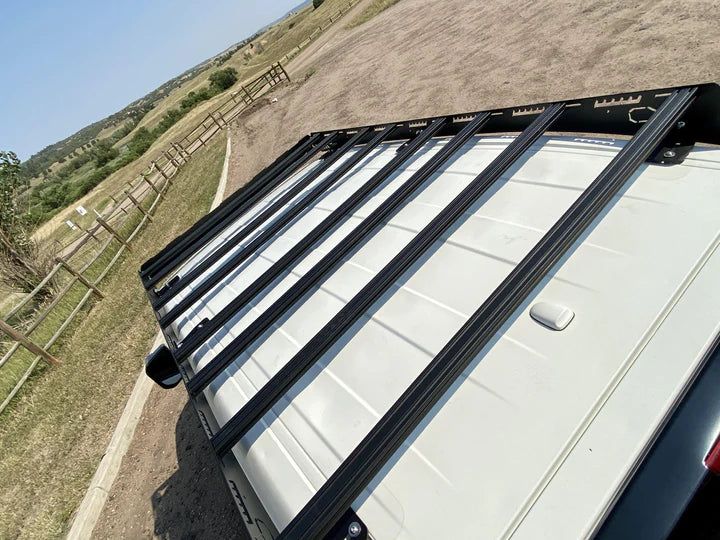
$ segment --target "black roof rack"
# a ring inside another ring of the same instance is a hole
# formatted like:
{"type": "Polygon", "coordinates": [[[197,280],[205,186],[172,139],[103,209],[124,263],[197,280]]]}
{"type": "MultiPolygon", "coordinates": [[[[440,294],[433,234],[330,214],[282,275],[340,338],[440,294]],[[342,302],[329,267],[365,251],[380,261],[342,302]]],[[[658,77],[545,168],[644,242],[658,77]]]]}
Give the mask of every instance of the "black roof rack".
{"type": "Polygon", "coordinates": [[[207,432],[218,455],[226,463],[225,455],[317,360],[501,175],[520,160],[524,152],[548,130],[565,133],[628,135],[632,137],[600,174],[437,355],[280,535],[285,538],[314,538],[338,533],[338,524],[351,519],[367,534],[365,527],[349,507],[453,382],[640,166],[645,161],[669,164],[681,162],[696,142],[720,144],[720,88],[712,83],[692,87],[672,88],[407,121],[308,135],[258,176],[252,182],[142,266],[140,275],[178,368],[199,411],[207,406],[202,391],[242,352],[277,321],[352,250],[368,238],[382,222],[392,216],[470,138],[479,133],[521,132],[519,136],[403,249],[263,387],[224,425],[207,432]],[[405,141],[396,156],[217,314],[201,322],[180,342],[171,324],[250,256],[310,206],[313,201],[352,170],[371,150],[384,141],[405,141]],[[447,144],[404,183],[203,368],[195,374],[185,361],[208,339],[373,194],[378,187],[433,137],[452,137],[447,144]],[[165,288],[156,291],[154,287],[224,230],[326,147],[331,149],[326,159],[226,243],[187,274],[169,280],[165,288]],[[163,306],[224,256],[236,243],[254,233],[258,236],[213,271],[176,305],[162,313],[163,306]],[[349,152],[353,152],[329,175],[299,198],[301,192],[349,152]]]}

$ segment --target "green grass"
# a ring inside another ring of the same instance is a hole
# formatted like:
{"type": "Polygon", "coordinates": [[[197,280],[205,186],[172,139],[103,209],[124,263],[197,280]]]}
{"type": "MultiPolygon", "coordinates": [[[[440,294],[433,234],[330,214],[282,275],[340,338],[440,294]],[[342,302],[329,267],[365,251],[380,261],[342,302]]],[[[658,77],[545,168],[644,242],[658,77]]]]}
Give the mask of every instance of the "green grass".
{"type": "MultiPolygon", "coordinates": [[[[132,245],[133,251],[117,264],[100,286],[106,297],[100,301],[92,301],[89,315],[80,317],[63,342],[50,349],[64,364],[60,367],[43,369],[29,382],[9,411],[0,418],[0,538],[59,538],[66,532],[68,520],[79,503],[104,452],[156,332],[156,323],[137,275],[139,265],[207,212],[215,192],[223,162],[225,143],[224,137],[215,137],[205,150],[199,152],[175,178],[165,201],[159,205],[153,222],[142,231],[132,245]]],[[[50,328],[37,331],[48,336],[50,328]]],[[[82,294],[82,288],[72,294],[82,294]]]]}
{"type": "Polygon", "coordinates": [[[398,2],[400,0],[372,0],[365,9],[352,19],[346,26],[348,29],[356,27],[368,21],[381,12],[385,10],[398,2]]]}

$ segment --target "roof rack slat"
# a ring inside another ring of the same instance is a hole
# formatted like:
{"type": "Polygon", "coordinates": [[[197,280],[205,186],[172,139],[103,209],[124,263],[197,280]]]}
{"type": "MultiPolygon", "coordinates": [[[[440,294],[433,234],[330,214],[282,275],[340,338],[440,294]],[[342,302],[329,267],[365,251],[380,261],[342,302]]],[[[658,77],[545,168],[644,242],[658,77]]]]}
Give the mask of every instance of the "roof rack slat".
{"type": "MultiPolygon", "coordinates": [[[[159,317],[159,322],[162,327],[167,327],[204,294],[209,291],[277,233],[281,229],[340,178],[345,174],[345,163],[340,169],[341,174],[332,174],[283,213],[283,208],[287,205],[357,143],[368,129],[364,128],[349,139],[320,165],[290,189],[246,226],[236,233],[191,270],[174,282],[169,282],[168,287],[159,294],[157,300],[152,304],[155,310],[159,309],[217,262],[226,254],[253,233],[269,219],[276,217],[258,236],[232,256],[203,280],[185,297],[165,314],[159,317]]],[[[359,152],[372,150],[366,146],[359,152]]],[[[348,161],[353,164],[355,156],[348,161]]]]}
{"type": "Polygon", "coordinates": [[[214,210],[173,241],[156,255],[144,263],[139,272],[145,288],[153,287],[165,274],[156,275],[160,268],[194,253],[199,245],[204,244],[228,223],[238,218],[254,205],[256,201],[274,189],[293,172],[288,170],[290,164],[311,150],[324,137],[326,133],[316,133],[302,139],[298,144],[252,180],[247,188],[230,197],[214,210]]]}
{"type": "MultiPolygon", "coordinates": [[[[229,364],[249,345],[266,330],[299,299],[333,269],[355,247],[368,238],[383,221],[394,212],[427,180],[471,137],[476,133],[489,117],[489,113],[482,113],[469,123],[393,193],[374,211],[367,217],[321,260],[226,347],[188,384],[188,390],[191,395],[196,395],[200,386],[206,387],[214,377],[207,378],[204,372],[216,371],[221,365],[220,371],[229,364]]],[[[239,421],[236,414],[228,423],[239,421]]],[[[268,385],[264,392],[271,390],[268,385]]]]}
{"type": "Polygon", "coordinates": [[[242,216],[254,206],[280,186],[311,159],[325,148],[339,136],[339,132],[331,132],[326,135],[315,145],[291,162],[283,173],[276,177],[275,181],[262,187],[262,189],[258,190],[235,212],[216,224],[205,237],[199,240],[184,251],[158,267],[155,271],[141,278],[152,303],[157,299],[156,291],[152,288],[160,282],[163,278],[190,258],[218,235],[237,219],[242,216]]]}
{"type": "MultiPolygon", "coordinates": [[[[437,125],[434,129],[429,131],[425,137],[418,136],[411,141],[419,143],[410,150],[402,152],[395,157],[364,184],[327,217],[315,227],[255,280],[220,311],[202,326],[202,332],[192,332],[182,340],[181,345],[175,352],[176,362],[183,362],[189,355],[267,286],[271,283],[287,268],[305,254],[313,245],[318,240],[366,200],[376,187],[393,173],[397,167],[413,154],[420,142],[425,142],[441,125],[437,125]]],[[[394,131],[395,127],[389,129],[394,131]]],[[[388,137],[393,133],[389,132],[388,137]]]]}
{"type": "MultiPolygon", "coordinates": [[[[216,452],[223,457],[273,406],[307,371],[384,292],[463,214],[500,176],[547,128],[563,111],[562,104],[549,106],[544,113],[537,118],[525,132],[508,146],[501,154],[436,216],[388,263],[309,341],[219,430],[211,440],[216,452]]],[[[489,120],[490,114],[484,113],[479,115],[446,145],[448,152],[447,157],[453,154],[489,120]]]]}
{"type": "MultiPolygon", "coordinates": [[[[188,383],[188,392],[194,396],[201,391],[243,350],[276,321],[306,292],[332,270],[335,265],[376,226],[396,209],[421,185],[425,178],[413,175],[341,242],[307,272],[304,276],[269,307],[188,383]]],[[[374,189],[393,174],[398,168],[410,158],[448,122],[443,118],[433,122],[418,135],[407,143],[392,160],[379,171],[355,194],[341,205],[289,252],[276,263],[278,269],[271,274],[265,273],[210,321],[205,325],[209,327],[216,323],[221,324],[240,309],[276,277],[285,268],[297,259],[319,239],[364,202],[374,189]]],[[[181,362],[202,343],[198,336],[189,335],[175,354],[176,361],[181,362]]]]}
{"type": "MultiPolygon", "coordinates": [[[[201,284],[160,319],[161,326],[166,326],[184,312],[206,292],[216,285],[218,281],[251,256],[297,216],[307,209],[309,205],[321,196],[391,134],[394,128],[386,125],[383,130],[379,132],[366,144],[308,193],[296,204],[283,213],[254,239],[235,254],[201,284]]],[[[255,221],[244,228],[217,250],[218,256],[206,259],[172,286],[169,297],[162,296],[160,302],[153,306],[156,310],[163,305],[182,288],[198,277],[223,255],[248,236],[256,228],[255,221]]],[[[363,128],[334,154],[335,162],[341,155],[342,148],[349,149],[368,132],[369,128],[363,128]]],[[[303,181],[301,188],[310,184],[332,164],[329,158],[320,171],[303,181]]],[[[285,196],[272,206],[283,207],[292,197],[285,196]]],[[[257,218],[259,222],[265,212],[272,216],[271,207],[257,218]]],[[[203,335],[211,326],[203,325],[203,335]]]]}
{"type": "Polygon", "coordinates": [[[463,371],[551,269],[561,258],[660,143],[694,99],[697,88],[685,88],[672,93],[568,210],[542,238],[428,365],[292,521],[280,534],[280,538],[319,538],[332,527],[443,395],[463,371]]]}

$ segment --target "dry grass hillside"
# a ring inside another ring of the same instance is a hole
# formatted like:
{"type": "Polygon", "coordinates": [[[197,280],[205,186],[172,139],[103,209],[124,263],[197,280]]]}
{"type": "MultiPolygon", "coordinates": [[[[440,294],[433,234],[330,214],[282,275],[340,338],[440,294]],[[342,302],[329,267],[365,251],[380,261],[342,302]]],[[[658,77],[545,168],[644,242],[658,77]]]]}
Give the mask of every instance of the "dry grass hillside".
{"type": "MultiPolygon", "coordinates": [[[[188,80],[173,90],[152,109],[131,132],[115,145],[120,146],[130,140],[135,132],[142,127],[153,129],[167,111],[179,107],[180,102],[190,92],[208,86],[208,76],[218,69],[232,67],[238,71],[238,81],[232,88],[199,104],[156,140],[143,156],[112,174],[79,200],[71,204],[39,227],[34,237],[41,241],[59,241],[66,244],[72,234],[65,221],[70,219],[83,225],[74,209],[79,205],[98,210],[110,201],[109,195],[116,194],[130,181],[135,179],[141,171],[147,168],[151,159],[156,158],[171,142],[179,140],[205,118],[207,114],[229,98],[230,94],[238,89],[239,85],[256,77],[274,62],[289,52],[313,33],[318,26],[326,24],[329,17],[348,4],[349,0],[327,0],[316,10],[309,5],[268,29],[250,44],[235,53],[221,66],[211,68],[188,80]]],[[[108,135],[120,126],[114,126],[103,131],[108,135]]]]}

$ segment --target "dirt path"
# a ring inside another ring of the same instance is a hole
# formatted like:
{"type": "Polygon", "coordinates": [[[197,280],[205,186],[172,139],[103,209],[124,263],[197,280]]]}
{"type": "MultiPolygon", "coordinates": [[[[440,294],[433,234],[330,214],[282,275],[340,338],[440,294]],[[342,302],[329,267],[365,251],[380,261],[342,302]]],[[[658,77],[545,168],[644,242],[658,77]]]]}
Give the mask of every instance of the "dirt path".
{"type": "Polygon", "coordinates": [[[103,512],[93,533],[96,538],[221,538],[225,539],[244,538],[244,528],[208,442],[182,386],[169,392],[154,388],[150,395],[130,448],[123,460],[121,471],[111,491],[103,512]]]}
{"type": "MultiPolygon", "coordinates": [[[[228,193],[236,189],[308,132],[363,124],[640,89],[720,80],[720,37],[717,32],[720,1],[684,3],[657,0],[642,8],[617,0],[562,2],[549,0],[509,5],[498,2],[403,0],[365,24],[349,31],[341,21],[287,66],[295,83],[270,95],[279,101],[259,105],[234,126],[228,193]],[[316,71],[307,81],[300,83],[311,69],[316,71]]],[[[97,537],[148,538],[231,537],[242,530],[232,502],[182,387],[171,392],[154,391],[95,533],[97,537]]]]}

